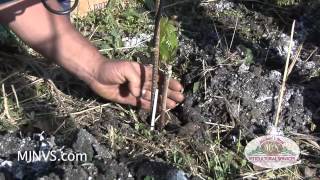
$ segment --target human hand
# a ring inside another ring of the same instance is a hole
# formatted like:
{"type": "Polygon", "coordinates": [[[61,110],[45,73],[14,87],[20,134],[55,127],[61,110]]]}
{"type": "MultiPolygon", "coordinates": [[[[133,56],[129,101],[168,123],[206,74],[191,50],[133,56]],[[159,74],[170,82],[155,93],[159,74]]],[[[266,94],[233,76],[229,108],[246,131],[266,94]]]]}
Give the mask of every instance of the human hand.
{"type": "MultiPolygon", "coordinates": [[[[96,70],[93,81],[89,83],[90,87],[99,95],[104,98],[115,102],[123,104],[127,104],[140,107],[147,110],[150,110],[151,100],[152,76],[152,66],[145,66],[135,62],[123,61],[106,61],[96,70]]],[[[169,87],[167,104],[167,108],[173,108],[179,103],[185,99],[182,93],[183,86],[176,80],[172,79],[170,81],[169,87]]],[[[163,83],[163,78],[160,77],[160,83],[163,83]]]]}

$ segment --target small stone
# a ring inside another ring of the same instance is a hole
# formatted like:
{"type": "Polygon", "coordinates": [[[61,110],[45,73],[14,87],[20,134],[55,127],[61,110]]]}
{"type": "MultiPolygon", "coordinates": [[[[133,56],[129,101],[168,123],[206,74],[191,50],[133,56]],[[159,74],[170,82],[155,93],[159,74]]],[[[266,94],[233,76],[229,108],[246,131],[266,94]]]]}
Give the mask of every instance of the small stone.
{"type": "Polygon", "coordinates": [[[78,152],[85,153],[86,153],[88,162],[89,161],[93,161],[92,160],[94,154],[94,151],[92,146],[93,144],[97,144],[97,140],[90,134],[85,130],[84,129],[80,129],[78,133],[76,142],[73,145],[73,149],[78,152]]]}
{"type": "Polygon", "coordinates": [[[308,70],[314,69],[316,65],[315,62],[311,61],[304,63],[304,68],[308,70]]]}
{"type": "Polygon", "coordinates": [[[317,169],[315,168],[311,168],[307,166],[306,168],[305,166],[304,173],[305,177],[315,177],[316,175],[317,169]]]}
{"type": "Polygon", "coordinates": [[[278,71],[274,70],[272,70],[269,75],[269,78],[272,80],[276,81],[280,81],[282,76],[282,73],[278,71]]]}
{"type": "Polygon", "coordinates": [[[219,1],[219,2],[214,4],[215,8],[216,11],[220,13],[224,11],[227,11],[231,9],[235,6],[234,3],[228,1],[222,0],[223,1],[219,1]]]}
{"type": "Polygon", "coordinates": [[[240,73],[244,73],[249,71],[250,67],[251,66],[247,66],[244,62],[239,68],[238,72],[240,73]]]}
{"type": "Polygon", "coordinates": [[[147,176],[152,177],[155,179],[177,180],[187,180],[186,173],[182,171],[171,165],[167,164],[163,162],[159,162],[146,159],[143,159],[133,163],[133,169],[135,169],[134,176],[138,179],[143,179],[147,176]]]}
{"type": "Polygon", "coordinates": [[[39,180],[60,180],[60,177],[54,173],[51,173],[47,176],[44,176],[37,179],[39,180]]]}
{"type": "Polygon", "coordinates": [[[104,159],[109,159],[112,157],[112,153],[104,146],[100,145],[96,138],[84,129],[80,129],[77,135],[77,139],[75,143],[73,145],[73,149],[78,152],[82,153],[86,153],[87,157],[87,161],[92,161],[92,159],[94,156],[95,155],[104,159]]]}
{"type": "Polygon", "coordinates": [[[85,170],[80,167],[75,168],[77,169],[68,168],[65,173],[64,178],[64,179],[69,180],[88,180],[89,175],[88,174],[85,170]]]}

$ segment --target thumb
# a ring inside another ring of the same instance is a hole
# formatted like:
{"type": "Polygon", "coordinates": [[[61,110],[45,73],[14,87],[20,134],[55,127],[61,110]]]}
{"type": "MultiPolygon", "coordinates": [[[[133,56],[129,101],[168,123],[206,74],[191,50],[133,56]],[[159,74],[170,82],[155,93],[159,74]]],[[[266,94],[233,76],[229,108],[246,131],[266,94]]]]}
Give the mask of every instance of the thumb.
{"type": "Polygon", "coordinates": [[[139,86],[139,83],[135,83],[132,81],[130,82],[129,83],[129,89],[133,96],[138,97],[140,96],[141,92],[140,88],[141,89],[139,86]]]}
{"type": "Polygon", "coordinates": [[[140,64],[133,62],[128,62],[128,64],[124,70],[125,77],[126,79],[129,83],[129,89],[133,96],[138,97],[140,96],[141,92],[141,73],[142,69],[140,65],[140,64]]]}

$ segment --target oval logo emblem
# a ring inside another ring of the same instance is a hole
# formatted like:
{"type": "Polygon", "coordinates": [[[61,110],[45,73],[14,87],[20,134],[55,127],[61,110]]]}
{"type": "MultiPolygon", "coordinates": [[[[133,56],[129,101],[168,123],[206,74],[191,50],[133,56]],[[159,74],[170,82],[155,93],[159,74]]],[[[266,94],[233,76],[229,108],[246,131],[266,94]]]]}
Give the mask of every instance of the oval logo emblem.
{"type": "Polygon", "coordinates": [[[300,150],[298,145],[292,140],[286,137],[280,136],[271,135],[262,136],[257,138],[253,140],[248,143],[245,149],[245,155],[248,161],[249,161],[255,165],[264,168],[281,168],[293,165],[293,164],[297,163],[300,154],[300,150]]]}

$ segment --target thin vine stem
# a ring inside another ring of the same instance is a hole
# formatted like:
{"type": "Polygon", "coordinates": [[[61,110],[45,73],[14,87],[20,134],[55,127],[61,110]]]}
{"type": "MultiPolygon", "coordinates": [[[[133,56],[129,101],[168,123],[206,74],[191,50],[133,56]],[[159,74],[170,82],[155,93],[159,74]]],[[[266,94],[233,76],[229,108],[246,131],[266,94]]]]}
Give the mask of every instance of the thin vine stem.
{"type": "MultiPolygon", "coordinates": [[[[160,51],[159,53],[160,35],[160,22],[162,10],[162,5],[161,0],[156,0],[155,5],[156,9],[155,7],[155,22],[154,37],[153,44],[154,42],[153,51],[153,68],[152,83],[151,102],[151,107],[153,114],[157,111],[157,105],[154,105],[155,100],[159,97],[154,95],[156,95],[156,93],[154,92],[158,91],[159,70],[159,57],[160,51]]],[[[151,119],[151,122],[155,121],[153,120],[155,119],[151,119]]]]}

